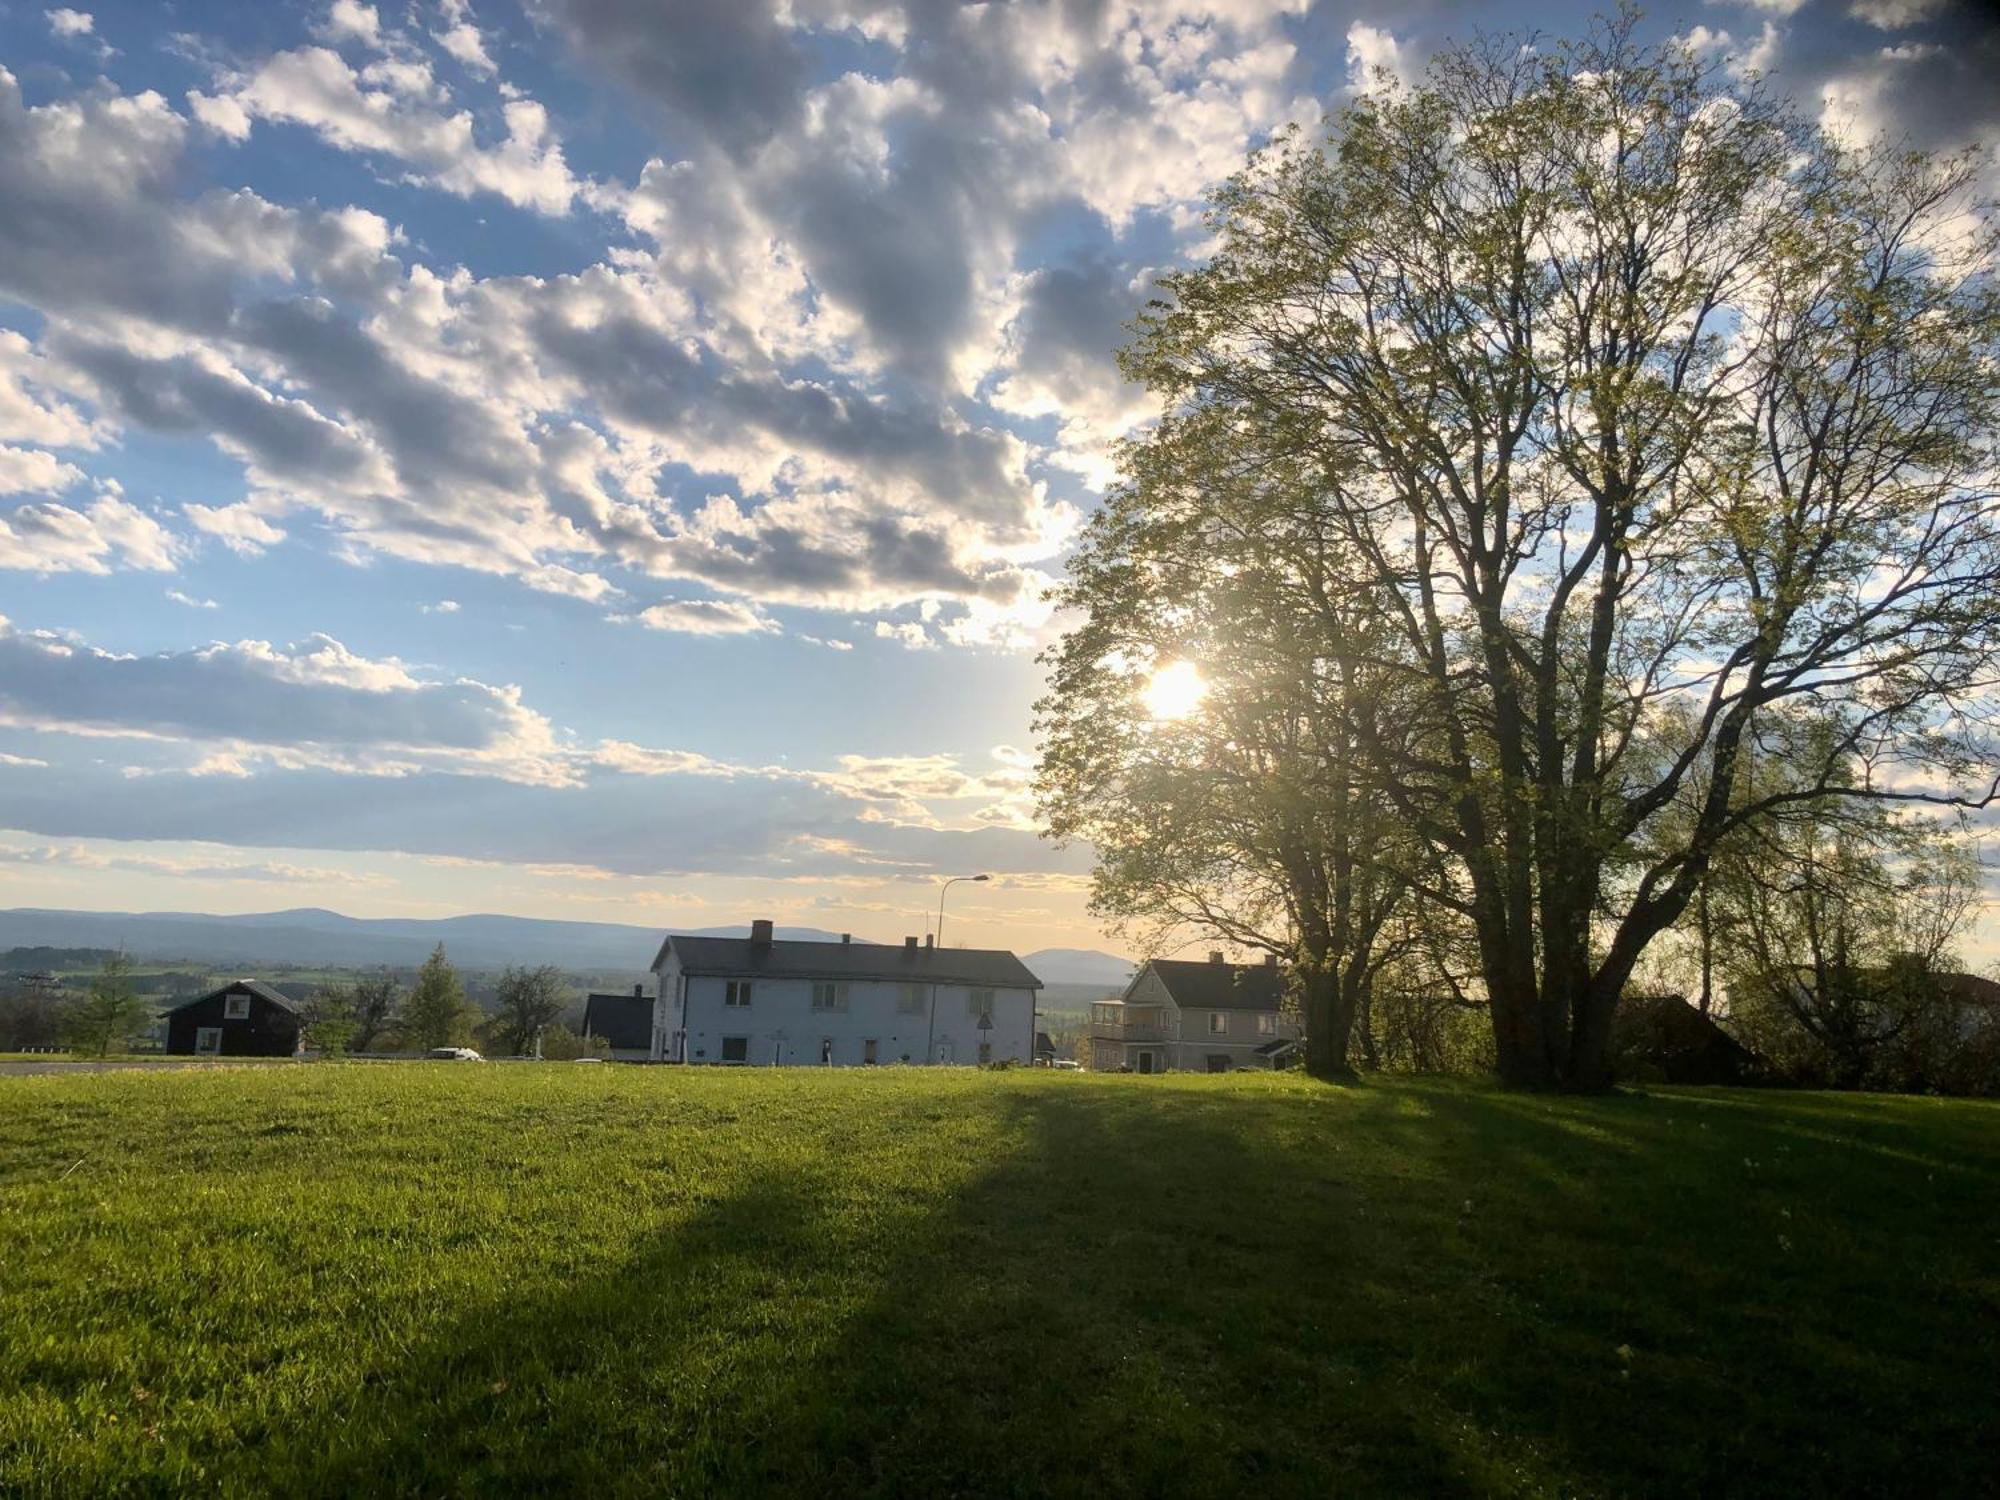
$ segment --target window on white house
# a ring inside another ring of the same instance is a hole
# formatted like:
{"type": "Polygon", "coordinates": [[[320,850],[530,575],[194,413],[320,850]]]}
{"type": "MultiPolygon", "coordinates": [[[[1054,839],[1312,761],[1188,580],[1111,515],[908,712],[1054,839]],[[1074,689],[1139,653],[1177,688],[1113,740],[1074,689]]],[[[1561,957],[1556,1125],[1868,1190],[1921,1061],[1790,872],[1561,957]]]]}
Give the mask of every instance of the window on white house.
{"type": "Polygon", "coordinates": [[[899,1012],[907,1014],[924,1014],[927,1008],[928,987],[922,984],[906,983],[900,986],[898,1008],[899,1012]]]}
{"type": "Polygon", "coordinates": [[[746,1063],[748,1054],[748,1038],[744,1036],[724,1036],[721,1041],[721,1060],[726,1063],[746,1063]]]}
{"type": "Polygon", "coordinates": [[[1209,1033],[1214,1034],[1226,1034],[1228,1030],[1228,1013],[1221,1011],[1210,1012],[1209,1021],[1209,1033]]]}
{"type": "Polygon", "coordinates": [[[221,1028],[211,1027],[197,1028],[195,1047],[197,1053],[220,1053],[222,1032],[221,1028]]]}
{"type": "Polygon", "coordinates": [[[725,982],[724,1006],[734,1008],[748,1008],[751,1004],[752,982],[745,980],[725,982]]]}
{"type": "Polygon", "coordinates": [[[863,1059],[864,1065],[876,1065],[878,1061],[878,1041],[874,1039],[865,1039],[864,1044],[864,1055],[863,1059]]]}
{"type": "Polygon", "coordinates": [[[968,1014],[975,1019],[992,1016],[994,1009],[994,991],[990,989],[976,989],[968,991],[968,1014]]]}
{"type": "Polygon", "coordinates": [[[1260,1013],[1257,1018],[1257,1027],[1259,1035],[1274,1036],[1277,1032],[1277,1016],[1273,1013],[1260,1013]]]}
{"type": "Polygon", "coordinates": [[[248,1019],[251,1011],[250,996],[242,994],[233,994],[225,997],[225,1020],[248,1019]]]}
{"type": "Polygon", "coordinates": [[[812,984],[811,1008],[820,1011],[844,1011],[848,1008],[849,986],[844,982],[817,981],[812,984]]]}

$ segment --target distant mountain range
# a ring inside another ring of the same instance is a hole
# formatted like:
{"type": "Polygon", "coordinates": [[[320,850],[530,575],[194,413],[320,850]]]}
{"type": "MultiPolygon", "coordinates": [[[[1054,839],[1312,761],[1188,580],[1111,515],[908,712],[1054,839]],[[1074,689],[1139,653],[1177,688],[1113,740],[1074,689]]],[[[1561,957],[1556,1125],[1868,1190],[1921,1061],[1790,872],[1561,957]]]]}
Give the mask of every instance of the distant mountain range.
{"type": "MultiPolygon", "coordinates": [[[[146,961],[186,960],[208,965],[291,965],[352,967],[417,964],[441,941],[454,961],[469,968],[551,964],[573,971],[641,974],[650,965],[663,933],[658,927],[482,915],[429,919],[358,919],[315,907],[267,913],[223,916],[192,913],[118,913],[44,909],[0,909],[0,947],[121,948],[146,961]]],[[[1049,949],[1023,955],[1024,963],[1046,983],[1121,986],[1133,969],[1131,962],[1093,950],[1049,949]]],[[[838,941],[840,934],[816,928],[779,926],[775,936],[790,940],[838,941]]],[[[748,925],[690,929],[691,936],[748,936],[748,925]]]]}

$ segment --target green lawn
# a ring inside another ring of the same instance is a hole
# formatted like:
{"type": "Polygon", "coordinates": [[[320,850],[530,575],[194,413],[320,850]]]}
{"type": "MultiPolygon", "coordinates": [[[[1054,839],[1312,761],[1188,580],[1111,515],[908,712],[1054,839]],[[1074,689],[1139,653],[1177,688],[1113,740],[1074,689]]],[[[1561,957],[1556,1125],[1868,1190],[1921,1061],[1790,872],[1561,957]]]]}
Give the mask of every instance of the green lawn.
{"type": "Polygon", "coordinates": [[[1935,1100],[1683,1091],[1578,1102],[1423,1082],[1333,1089],[1286,1077],[1152,1078],[946,1071],[790,1072],[415,1064],[0,1078],[0,1493],[438,1493],[1355,1494],[1991,1494],[2000,1421],[2000,1108],[1935,1100]]]}

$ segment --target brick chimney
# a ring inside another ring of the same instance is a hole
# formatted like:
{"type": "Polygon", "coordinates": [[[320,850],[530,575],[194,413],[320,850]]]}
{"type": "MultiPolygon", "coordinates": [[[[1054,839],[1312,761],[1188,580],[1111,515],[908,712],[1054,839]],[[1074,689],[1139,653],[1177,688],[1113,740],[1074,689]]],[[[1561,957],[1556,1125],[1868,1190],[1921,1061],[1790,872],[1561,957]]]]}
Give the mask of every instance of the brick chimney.
{"type": "Polygon", "coordinates": [[[1225,963],[1225,956],[1223,950],[1211,950],[1209,954],[1209,963],[1219,965],[1225,963]]]}
{"type": "Polygon", "coordinates": [[[1274,968],[1278,967],[1279,959],[1277,954],[1273,952],[1265,954],[1264,965],[1269,968],[1274,968]]]}
{"type": "Polygon", "coordinates": [[[840,942],[843,946],[851,944],[851,934],[843,932],[840,936],[840,942]]]}
{"type": "Polygon", "coordinates": [[[924,943],[925,950],[931,950],[934,946],[934,935],[926,933],[924,943]]]}
{"type": "Polygon", "coordinates": [[[750,941],[754,946],[769,947],[773,941],[773,923],[771,919],[754,919],[751,925],[750,941]]]}
{"type": "Polygon", "coordinates": [[[916,954],[919,945],[917,936],[909,935],[904,938],[904,948],[907,957],[916,954]]]}

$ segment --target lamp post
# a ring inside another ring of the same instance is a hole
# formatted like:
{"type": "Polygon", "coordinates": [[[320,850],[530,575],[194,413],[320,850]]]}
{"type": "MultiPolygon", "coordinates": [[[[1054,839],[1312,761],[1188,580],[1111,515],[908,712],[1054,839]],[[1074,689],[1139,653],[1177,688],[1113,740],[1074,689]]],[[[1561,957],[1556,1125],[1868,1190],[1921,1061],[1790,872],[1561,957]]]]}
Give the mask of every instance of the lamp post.
{"type": "Polygon", "coordinates": [[[942,949],[942,935],[944,916],[945,895],[951,885],[962,881],[985,882],[991,879],[989,874],[982,873],[968,876],[952,877],[946,880],[941,888],[935,941],[938,948],[942,949]]]}
{"type": "MultiPolygon", "coordinates": [[[[962,881],[985,882],[991,878],[988,873],[948,878],[941,887],[937,922],[934,940],[936,949],[941,951],[945,896],[951,885],[962,881]]],[[[935,1062],[935,1017],[938,985],[934,976],[930,989],[930,998],[926,1058],[927,1062],[935,1062]]]]}

